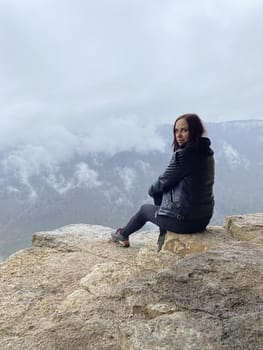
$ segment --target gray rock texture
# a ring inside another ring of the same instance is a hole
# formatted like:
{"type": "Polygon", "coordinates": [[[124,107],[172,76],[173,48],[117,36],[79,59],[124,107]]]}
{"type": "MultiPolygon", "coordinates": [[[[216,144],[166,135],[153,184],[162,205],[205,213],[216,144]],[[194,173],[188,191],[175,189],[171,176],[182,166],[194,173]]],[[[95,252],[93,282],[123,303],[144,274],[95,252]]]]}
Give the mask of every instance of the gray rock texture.
{"type": "Polygon", "coordinates": [[[145,231],[132,235],[130,239],[131,247],[125,249],[119,247],[110,240],[111,228],[84,224],[67,226],[51,232],[42,232],[33,234],[33,247],[18,252],[0,264],[0,350],[67,350],[102,349],[121,350],[233,350],[263,350],[263,256],[262,233],[263,214],[251,214],[226,218],[224,227],[210,227],[206,232],[192,235],[180,235],[168,232],[162,251],[156,254],[157,231],[145,231]]]}

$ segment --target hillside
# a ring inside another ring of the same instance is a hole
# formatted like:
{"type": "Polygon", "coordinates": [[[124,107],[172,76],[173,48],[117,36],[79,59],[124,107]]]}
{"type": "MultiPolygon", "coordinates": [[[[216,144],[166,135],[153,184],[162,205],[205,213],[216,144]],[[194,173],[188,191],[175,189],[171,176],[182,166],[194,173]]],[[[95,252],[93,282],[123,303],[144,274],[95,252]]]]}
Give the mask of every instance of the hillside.
{"type": "MultiPolygon", "coordinates": [[[[171,156],[172,125],[160,125],[151,136],[148,147],[141,149],[136,145],[113,152],[106,150],[98,152],[95,147],[92,151],[85,150],[81,144],[75,149],[70,149],[71,156],[57,159],[55,155],[46,145],[23,144],[13,148],[9,148],[0,154],[0,180],[1,184],[0,199],[0,256],[6,257],[11,253],[30,244],[32,234],[37,231],[50,230],[69,224],[80,223],[96,224],[113,227],[123,226],[130,217],[144,203],[152,200],[147,194],[149,186],[166,167],[171,156]]],[[[215,196],[215,210],[211,225],[221,225],[225,216],[230,215],[261,212],[263,207],[263,182],[259,181],[263,172],[262,140],[263,130],[263,120],[251,121],[211,123],[206,124],[208,135],[211,139],[216,161],[215,196]]],[[[60,144],[62,154],[67,145],[60,144]]],[[[77,140],[81,140],[81,136],[75,135],[77,140]]],[[[82,130],[85,136],[89,131],[82,130]]]]}

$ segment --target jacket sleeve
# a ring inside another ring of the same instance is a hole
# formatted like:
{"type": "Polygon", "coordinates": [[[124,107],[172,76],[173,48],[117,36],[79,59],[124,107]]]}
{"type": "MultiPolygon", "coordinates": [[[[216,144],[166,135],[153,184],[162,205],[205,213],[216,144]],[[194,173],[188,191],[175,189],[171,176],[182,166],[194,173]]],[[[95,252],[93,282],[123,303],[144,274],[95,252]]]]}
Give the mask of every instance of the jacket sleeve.
{"type": "Polygon", "coordinates": [[[151,186],[148,192],[151,197],[156,193],[166,192],[172,187],[176,186],[176,184],[190,172],[191,166],[191,161],[188,155],[183,151],[178,151],[174,153],[170,162],[163,174],[159,176],[158,180],[151,186]]]}

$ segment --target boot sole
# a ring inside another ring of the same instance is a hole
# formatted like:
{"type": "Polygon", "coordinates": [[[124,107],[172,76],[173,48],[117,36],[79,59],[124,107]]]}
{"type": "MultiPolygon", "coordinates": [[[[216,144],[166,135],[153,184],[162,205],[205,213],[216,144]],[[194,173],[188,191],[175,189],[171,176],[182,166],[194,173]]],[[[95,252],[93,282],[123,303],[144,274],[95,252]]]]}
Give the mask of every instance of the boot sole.
{"type": "Polygon", "coordinates": [[[130,246],[128,242],[128,244],[123,241],[112,239],[113,242],[123,248],[128,248],[130,246]]]}

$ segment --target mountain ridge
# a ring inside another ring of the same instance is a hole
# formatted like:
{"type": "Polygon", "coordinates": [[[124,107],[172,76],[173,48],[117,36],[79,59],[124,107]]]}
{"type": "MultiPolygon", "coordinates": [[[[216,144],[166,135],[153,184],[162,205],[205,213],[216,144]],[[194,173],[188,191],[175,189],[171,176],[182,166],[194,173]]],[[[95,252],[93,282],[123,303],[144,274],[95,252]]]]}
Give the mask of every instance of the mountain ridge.
{"type": "MultiPolygon", "coordinates": [[[[165,146],[163,150],[152,150],[140,152],[131,149],[121,150],[114,154],[88,152],[84,154],[75,150],[71,152],[71,158],[57,161],[41,146],[28,148],[24,153],[21,146],[17,152],[1,153],[0,172],[0,181],[2,185],[0,193],[1,212],[0,217],[0,255],[5,257],[16,250],[25,247],[30,241],[32,232],[51,229],[68,224],[82,222],[117,227],[126,223],[129,218],[142,204],[152,201],[147,195],[148,188],[165,168],[169,161],[172,151],[172,126],[167,124],[158,127],[156,131],[165,146]]],[[[240,121],[211,123],[205,123],[215,153],[216,163],[215,196],[216,206],[212,224],[220,224],[226,215],[242,214],[261,211],[263,207],[263,186],[258,179],[262,176],[263,168],[262,143],[263,121],[241,121],[243,127],[236,127],[240,121]],[[255,126],[255,122],[262,126],[255,126]]]]}

